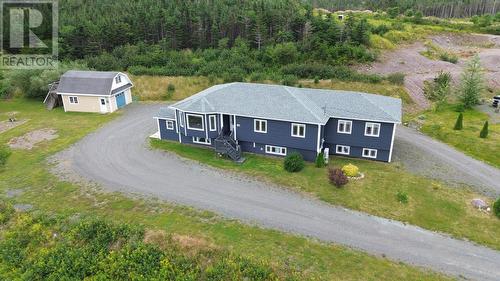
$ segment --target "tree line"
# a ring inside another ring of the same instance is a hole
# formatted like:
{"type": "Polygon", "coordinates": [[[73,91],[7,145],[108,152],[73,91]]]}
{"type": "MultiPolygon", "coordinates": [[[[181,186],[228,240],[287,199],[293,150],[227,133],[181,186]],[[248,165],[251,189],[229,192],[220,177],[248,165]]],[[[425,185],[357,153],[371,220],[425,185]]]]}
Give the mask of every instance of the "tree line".
{"type": "Polygon", "coordinates": [[[385,10],[396,7],[403,11],[410,9],[422,12],[426,16],[432,16],[444,18],[450,18],[471,17],[476,15],[493,14],[500,12],[500,0],[304,0],[315,7],[325,8],[334,11],[353,9],[353,10],[368,9],[375,11],[380,10],[385,10]]]}

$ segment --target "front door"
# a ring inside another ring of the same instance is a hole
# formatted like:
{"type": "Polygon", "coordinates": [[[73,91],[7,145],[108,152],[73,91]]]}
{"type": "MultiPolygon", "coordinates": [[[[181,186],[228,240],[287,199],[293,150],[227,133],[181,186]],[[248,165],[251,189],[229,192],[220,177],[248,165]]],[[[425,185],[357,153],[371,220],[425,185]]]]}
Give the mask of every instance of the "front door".
{"type": "Polygon", "coordinates": [[[230,115],[228,115],[224,114],[222,120],[223,118],[223,132],[225,135],[229,135],[231,130],[231,121],[230,115]]]}
{"type": "Polygon", "coordinates": [[[107,110],[106,99],[104,98],[99,98],[100,108],[100,112],[107,112],[107,110]]]}

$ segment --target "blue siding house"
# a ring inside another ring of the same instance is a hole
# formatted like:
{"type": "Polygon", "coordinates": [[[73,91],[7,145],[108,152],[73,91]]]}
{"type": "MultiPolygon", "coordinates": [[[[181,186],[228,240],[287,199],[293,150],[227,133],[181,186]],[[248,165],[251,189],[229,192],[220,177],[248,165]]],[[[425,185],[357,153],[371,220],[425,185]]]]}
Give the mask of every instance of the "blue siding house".
{"type": "Polygon", "coordinates": [[[363,158],[387,162],[391,162],[396,125],[401,123],[402,111],[401,99],[370,94],[355,92],[311,89],[274,85],[247,83],[230,83],[211,87],[182,101],[161,109],[156,118],[159,138],[188,144],[212,147],[216,152],[227,155],[235,161],[242,160],[242,151],[277,156],[285,156],[293,152],[300,152],[306,160],[314,161],[319,153],[327,151],[331,155],[363,158]]]}

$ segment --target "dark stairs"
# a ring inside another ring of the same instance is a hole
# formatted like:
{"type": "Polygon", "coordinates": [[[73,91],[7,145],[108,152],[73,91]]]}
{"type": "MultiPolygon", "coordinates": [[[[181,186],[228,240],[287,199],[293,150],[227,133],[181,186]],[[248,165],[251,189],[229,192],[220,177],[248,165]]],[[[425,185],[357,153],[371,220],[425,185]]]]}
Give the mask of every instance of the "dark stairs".
{"type": "Polygon", "coordinates": [[[233,137],[233,134],[227,135],[223,133],[220,133],[218,137],[215,140],[215,148],[216,152],[227,156],[234,161],[239,163],[243,163],[245,159],[242,157],[242,153],[240,145],[237,144],[233,137]]]}

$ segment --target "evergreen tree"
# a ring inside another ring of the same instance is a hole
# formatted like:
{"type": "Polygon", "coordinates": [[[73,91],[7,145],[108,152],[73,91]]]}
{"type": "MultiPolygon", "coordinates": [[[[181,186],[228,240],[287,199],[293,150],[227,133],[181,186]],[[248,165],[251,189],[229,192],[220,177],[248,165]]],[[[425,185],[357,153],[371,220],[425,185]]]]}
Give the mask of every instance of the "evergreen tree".
{"type": "Polygon", "coordinates": [[[460,89],[461,101],[465,109],[470,108],[479,103],[479,100],[481,93],[484,89],[484,82],[483,71],[480,62],[479,56],[475,55],[468,63],[466,68],[462,75],[460,89]]]}
{"type": "Polygon", "coordinates": [[[463,128],[463,115],[464,114],[460,113],[455,124],[454,129],[455,130],[462,130],[463,128]]]}
{"type": "Polygon", "coordinates": [[[484,125],[480,133],[480,138],[487,138],[489,130],[488,132],[488,122],[487,120],[484,124],[484,125]]]}

